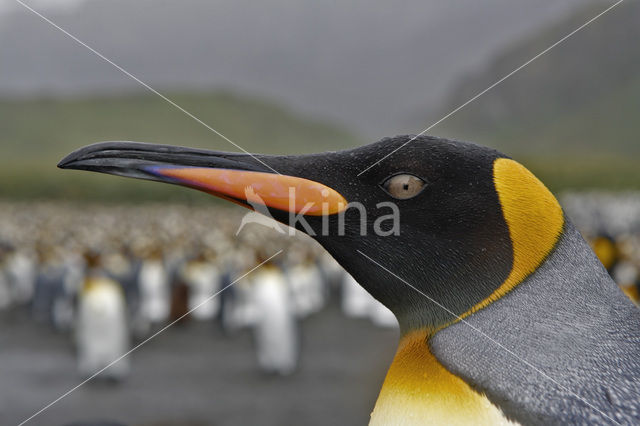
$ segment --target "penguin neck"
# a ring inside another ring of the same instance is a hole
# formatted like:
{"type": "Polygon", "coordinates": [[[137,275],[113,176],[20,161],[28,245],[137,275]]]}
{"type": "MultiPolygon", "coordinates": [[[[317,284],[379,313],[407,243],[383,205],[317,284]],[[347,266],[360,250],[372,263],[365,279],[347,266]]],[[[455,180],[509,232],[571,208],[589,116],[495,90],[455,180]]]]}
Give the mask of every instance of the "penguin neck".
{"type": "Polygon", "coordinates": [[[460,313],[451,313],[452,317],[451,321],[430,328],[433,334],[487,307],[509,293],[536,271],[556,248],[568,222],[560,205],[551,192],[530,172],[520,164],[510,159],[498,158],[494,165],[494,183],[498,194],[503,215],[508,228],[512,249],[512,263],[510,272],[504,281],[497,286],[489,296],[460,313]]]}
{"type": "Polygon", "coordinates": [[[447,370],[430,351],[429,345],[430,331],[424,329],[411,331],[405,334],[401,338],[397,352],[387,374],[371,417],[371,425],[397,424],[400,420],[403,425],[434,424],[510,424],[498,408],[491,404],[485,396],[475,391],[464,381],[447,370]]]}
{"type": "MultiPolygon", "coordinates": [[[[511,271],[507,277],[488,297],[459,314],[454,315],[450,323],[442,324],[425,324],[420,328],[411,327],[423,316],[414,311],[410,316],[401,317],[402,336],[397,352],[388,372],[371,418],[371,424],[397,424],[401,418],[402,424],[512,424],[485,396],[475,391],[459,377],[447,370],[431,352],[429,342],[436,332],[488,306],[506,295],[533,273],[547,258],[556,247],[565,227],[564,214],[556,199],[540,181],[521,165],[509,159],[497,159],[495,165],[494,175],[496,188],[512,244],[513,260],[511,271]]],[[[429,310],[443,307],[429,306],[429,310]]]]}

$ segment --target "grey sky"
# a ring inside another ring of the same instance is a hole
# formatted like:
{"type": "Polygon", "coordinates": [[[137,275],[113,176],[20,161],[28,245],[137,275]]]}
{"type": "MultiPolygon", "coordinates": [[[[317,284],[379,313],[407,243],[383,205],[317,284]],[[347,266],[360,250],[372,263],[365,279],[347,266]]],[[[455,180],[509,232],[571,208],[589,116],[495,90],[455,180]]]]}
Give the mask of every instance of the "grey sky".
{"type": "MultiPolygon", "coordinates": [[[[562,17],[584,0],[464,0],[440,1],[409,0],[392,2],[384,0],[358,0],[347,2],[296,0],[273,0],[258,2],[246,0],[179,0],[160,2],[149,0],[84,1],[80,0],[24,0],[31,5],[44,8],[52,19],[154,87],[195,89],[228,88],[275,99],[300,112],[342,122],[368,137],[421,131],[411,127],[418,116],[435,122],[435,107],[453,84],[471,71],[483,66],[504,47],[562,17]],[[77,5],[72,10],[62,11],[60,5],[77,5]]],[[[14,6],[15,12],[0,27],[0,94],[27,95],[42,93],[67,94],[138,89],[135,83],[22,8],[15,9],[15,0],[0,0],[0,10],[14,6]]]]}

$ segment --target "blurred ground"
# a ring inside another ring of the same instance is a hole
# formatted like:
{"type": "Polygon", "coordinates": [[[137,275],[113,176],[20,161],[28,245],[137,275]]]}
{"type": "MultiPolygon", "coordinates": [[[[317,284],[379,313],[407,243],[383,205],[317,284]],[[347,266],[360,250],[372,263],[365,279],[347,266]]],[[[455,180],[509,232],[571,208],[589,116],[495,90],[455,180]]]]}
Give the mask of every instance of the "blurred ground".
{"type": "MultiPolygon", "coordinates": [[[[110,420],[135,425],[316,425],[339,424],[347,425],[366,424],[389,363],[395,350],[398,331],[374,327],[370,322],[345,318],[334,303],[321,314],[310,317],[302,323],[303,353],[299,370],[289,378],[271,377],[260,374],[255,365],[254,352],[249,331],[233,338],[225,338],[220,330],[211,324],[193,322],[173,327],[132,354],[132,373],[122,385],[97,381],[82,387],[29,423],[35,425],[58,425],[81,421],[110,420]]],[[[50,329],[34,324],[23,311],[0,317],[3,330],[0,339],[0,424],[17,424],[80,382],[73,355],[73,347],[67,336],[51,333],[50,329]]]]}

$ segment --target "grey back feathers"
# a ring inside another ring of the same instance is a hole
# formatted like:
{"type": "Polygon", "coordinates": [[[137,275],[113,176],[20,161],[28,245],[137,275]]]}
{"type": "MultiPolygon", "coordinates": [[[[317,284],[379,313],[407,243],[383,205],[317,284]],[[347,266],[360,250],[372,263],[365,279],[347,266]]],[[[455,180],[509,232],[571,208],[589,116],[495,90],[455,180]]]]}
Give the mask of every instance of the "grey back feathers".
{"type": "Polygon", "coordinates": [[[546,377],[461,321],[437,333],[430,341],[432,352],[446,368],[483,393],[510,418],[525,424],[611,424],[613,419],[622,424],[640,424],[640,311],[622,294],[573,225],[567,221],[564,234],[554,251],[538,270],[506,296],[466,319],[467,322],[545,373],[546,377]]]}

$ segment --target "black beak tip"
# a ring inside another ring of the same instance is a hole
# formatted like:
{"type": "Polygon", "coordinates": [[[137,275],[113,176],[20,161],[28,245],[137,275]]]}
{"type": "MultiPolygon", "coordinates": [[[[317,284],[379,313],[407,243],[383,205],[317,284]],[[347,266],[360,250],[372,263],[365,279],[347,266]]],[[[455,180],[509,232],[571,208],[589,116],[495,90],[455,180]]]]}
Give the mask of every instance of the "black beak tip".
{"type": "Polygon", "coordinates": [[[74,162],[77,157],[77,151],[74,151],[66,156],[61,160],[58,162],[57,167],[61,169],[66,169],[70,168],[69,166],[74,162]]]}
{"type": "Polygon", "coordinates": [[[95,152],[97,147],[98,149],[101,144],[99,143],[86,146],[78,149],[72,152],[59,161],[57,167],[61,169],[74,169],[74,163],[81,161],[86,158],[90,153],[95,152]]]}
{"type": "Polygon", "coordinates": [[[98,142],[78,149],[65,156],[57,165],[58,168],[63,169],[78,169],[74,166],[80,165],[83,160],[88,160],[104,151],[118,149],[125,144],[122,142],[98,142]]]}

